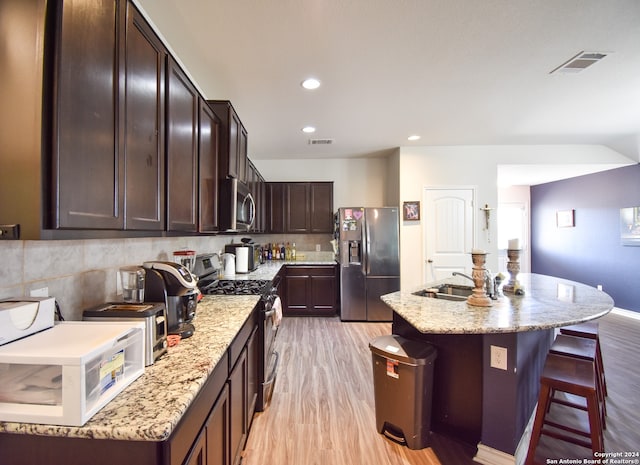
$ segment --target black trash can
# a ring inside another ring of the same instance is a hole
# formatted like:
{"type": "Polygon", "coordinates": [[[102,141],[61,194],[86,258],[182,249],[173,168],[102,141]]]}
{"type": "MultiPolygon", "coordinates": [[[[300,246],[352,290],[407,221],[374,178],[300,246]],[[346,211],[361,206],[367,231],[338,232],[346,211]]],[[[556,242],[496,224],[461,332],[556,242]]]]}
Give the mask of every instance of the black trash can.
{"type": "Polygon", "coordinates": [[[421,449],[429,446],[433,379],[433,366],[437,353],[436,347],[428,343],[409,340],[397,335],[385,335],[377,338],[370,342],[369,346],[372,354],[376,419],[376,424],[378,432],[397,442],[404,444],[411,449],[421,449]]]}

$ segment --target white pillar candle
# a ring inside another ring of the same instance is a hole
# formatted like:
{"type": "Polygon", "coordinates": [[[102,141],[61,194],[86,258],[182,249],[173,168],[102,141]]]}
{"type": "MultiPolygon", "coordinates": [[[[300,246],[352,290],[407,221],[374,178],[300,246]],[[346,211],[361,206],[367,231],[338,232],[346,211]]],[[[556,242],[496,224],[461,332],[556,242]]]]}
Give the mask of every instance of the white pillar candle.
{"type": "Polygon", "coordinates": [[[519,248],[519,239],[517,238],[512,239],[508,240],[508,249],[511,250],[518,250],[519,248]]]}

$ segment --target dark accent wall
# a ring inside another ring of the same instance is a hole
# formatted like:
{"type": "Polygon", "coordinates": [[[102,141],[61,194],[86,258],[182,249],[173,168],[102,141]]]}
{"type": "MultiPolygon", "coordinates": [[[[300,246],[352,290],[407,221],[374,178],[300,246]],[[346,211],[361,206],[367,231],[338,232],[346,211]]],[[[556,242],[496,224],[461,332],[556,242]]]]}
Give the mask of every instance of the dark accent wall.
{"type": "Polygon", "coordinates": [[[595,287],[600,284],[605,292],[614,299],[616,307],[640,312],[640,246],[622,246],[620,239],[620,208],[640,206],[640,165],[634,165],[531,187],[531,272],[569,279],[595,287]],[[563,228],[556,227],[556,211],[575,209],[575,226],[563,228]]]}

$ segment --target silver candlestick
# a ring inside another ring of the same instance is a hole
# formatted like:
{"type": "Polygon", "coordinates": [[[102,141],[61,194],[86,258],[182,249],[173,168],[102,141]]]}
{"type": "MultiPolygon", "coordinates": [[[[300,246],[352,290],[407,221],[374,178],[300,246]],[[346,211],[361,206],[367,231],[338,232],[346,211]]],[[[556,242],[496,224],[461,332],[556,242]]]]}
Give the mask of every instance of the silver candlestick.
{"type": "Polygon", "coordinates": [[[484,266],[486,262],[486,252],[472,252],[472,259],[473,265],[472,272],[472,276],[475,286],[472,292],[473,292],[467,299],[468,304],[476,306],[481,306],[486,307],[492,305],[492,301],[487,294],[485,283],[486,283],[485,279],[487,271],[484,266]]]}
{"type": "Polygon", "coordinates": [[[503,286],[503,291],[513,293],[522,289],[518,280],[517,281],[517,276],[520,270],[520,265],[519,261],[521,249],[508,249],[507,251],[508,261],[507,266],[507,270],[510,274],[510,278],[508,282],[503,286]]]}

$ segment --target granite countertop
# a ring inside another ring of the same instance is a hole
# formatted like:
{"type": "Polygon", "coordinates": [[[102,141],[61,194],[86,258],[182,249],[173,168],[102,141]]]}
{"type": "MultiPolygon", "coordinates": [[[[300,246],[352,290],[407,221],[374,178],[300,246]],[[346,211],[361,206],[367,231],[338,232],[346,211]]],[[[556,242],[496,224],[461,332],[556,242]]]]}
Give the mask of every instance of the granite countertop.
{"type": "Polygon", "coordinates": [[[423,333],[453,334],[474,334],[520,332],[547,329],[584,322],[601,317],[610,311],[614,304],[613,299],[607,294],[592,287],[576,282],[538,274],[518,274],[518,280],[525,290],[525,295],[504,294],[489,307],[470,306],[466,301],[460,302],[429,298],[413,295],[412,292],[446,283],[470,285],[469,281],[458,277],[454,277],[425,285],[410,291],[401,291],[383,295],[381,299],[399,315],[423,333]]]}
{"type": "Polygon", "coordinates": [[[83,427],[76,427],[4,422],[0,422],[0,432],[86,438],[151,441],[161,441],[167,439],[196,396],[259,300],[259,296],[253,295],[237,296],[206,296],[198,305],[194,323],[196,330],[193,336],[180,342],[151,366],[146,367],[144,374],[135,381],[98,412],[83,427]]]}

